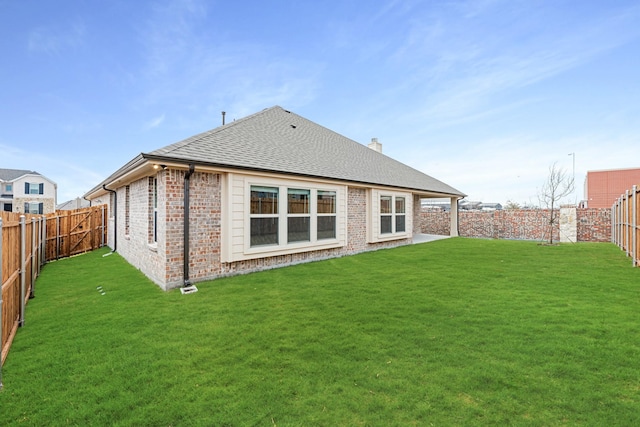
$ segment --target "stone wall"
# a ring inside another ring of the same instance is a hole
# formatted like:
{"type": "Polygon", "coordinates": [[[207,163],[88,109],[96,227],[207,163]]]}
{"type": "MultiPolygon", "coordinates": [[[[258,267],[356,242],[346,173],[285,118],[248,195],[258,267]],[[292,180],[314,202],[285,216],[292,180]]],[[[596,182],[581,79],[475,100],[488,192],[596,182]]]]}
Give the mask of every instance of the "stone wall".
{"type": "MultiPolygon", "coordinates": [[[[543,209],[535,210],[500,210],[491,212],[473,211],[459,211],[459,231],[461,236],[466,237],[525,240],[548,240],[546,225],[549,219],[549,210],[543,209]]],[[[607,242],[611,241],[611,214],[609,209],[576,209],[577,241],[607,242]]],[[[422,210],[420,222],[422,233],[442,235],[449,235],[450,227],[450,212],[431,210],[422,210]]],[[[554,229],[553,241],[560,241],[561,234],[558,220],[554,229]]]]}

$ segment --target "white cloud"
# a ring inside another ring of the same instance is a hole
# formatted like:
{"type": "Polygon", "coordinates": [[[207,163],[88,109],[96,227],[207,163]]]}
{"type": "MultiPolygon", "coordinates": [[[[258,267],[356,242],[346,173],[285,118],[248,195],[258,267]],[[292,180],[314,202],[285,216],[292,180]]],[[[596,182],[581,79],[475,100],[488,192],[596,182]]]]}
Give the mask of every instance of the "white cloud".
{"type": "Polygon", "coordinates": [[[280,51],[278,47],[257,42],[245,42],[227,39],[210,28],[205,32],[199,24],[208,13],[206,3],[195,1],[182,2],[178,1],[155,8],[150,19],[138,30],[147,61],[142,72],[147,85],[138,108],[145,109],[152,107],[172,108],[171,116],[175,118],[175,123],[181,123],[188,127],[209,127],[224,109],[229,113],[228,119],[246,115],[276,104],[294,107],[314,100],[318,86],[317,79],[324,66],[314,61],[293,58],[280,51]]]}
{"type": "Polygon", "coordinates": [[[165,114],[164,113],[148,121],[144,124],[144,129],[149,130],[155,128],[159,126],[164,122],[165,118],[165,114]]]}
{"type": "Polygon", "coordinates": [[[49,55],[57,55],[68,49],[76,48],[84,44],[86,30],[83,22],[77,22],[67,25],[60,25],[35,28],[29,33],[27,45],[29,51],[37,53],[45,53],[49,55]]]}

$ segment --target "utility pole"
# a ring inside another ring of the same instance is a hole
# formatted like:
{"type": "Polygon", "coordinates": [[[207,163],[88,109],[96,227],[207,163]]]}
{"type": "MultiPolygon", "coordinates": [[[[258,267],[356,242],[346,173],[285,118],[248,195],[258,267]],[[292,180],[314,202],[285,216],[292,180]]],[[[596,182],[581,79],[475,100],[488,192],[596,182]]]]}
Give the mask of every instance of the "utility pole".
{"type": "Polygon", "coordinates": [[[573,162],[572,169],[572,180],[573,184],[574,200],[574,204],[577,205],[577,195],[575,187],[575,152],[574,152],[567,154],[570,156],[572,156],[572,164],[573,162]]]}

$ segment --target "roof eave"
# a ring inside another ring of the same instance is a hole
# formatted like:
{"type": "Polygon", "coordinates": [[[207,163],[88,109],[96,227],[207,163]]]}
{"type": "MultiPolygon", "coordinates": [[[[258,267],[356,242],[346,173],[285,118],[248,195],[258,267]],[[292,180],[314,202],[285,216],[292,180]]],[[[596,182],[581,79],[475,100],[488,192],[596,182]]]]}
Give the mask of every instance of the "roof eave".
{"type": "Polygon", "coordinates": [[[459,192],[446,192],[435,190],[431,190],[371,182],[349,180],[333,177],[322,176],[262,168],[251,167],[238,165],[232,165],[213,162],[198,161],[175,157],[159,155],[155,154],[143,153],[140,155],[150,162],[164,166],[182,166],[186,168],[191,164],[198,166],[226,169],[230,169],[246,171],[253,171],[286,175],[335,181],[346,182],[369,187],[374,186],[380,186],[413,192],[428,197],[433,197],[437,195],[441,197],[456,197],[460,199],[466,197],[466,194],[459,192]]]}

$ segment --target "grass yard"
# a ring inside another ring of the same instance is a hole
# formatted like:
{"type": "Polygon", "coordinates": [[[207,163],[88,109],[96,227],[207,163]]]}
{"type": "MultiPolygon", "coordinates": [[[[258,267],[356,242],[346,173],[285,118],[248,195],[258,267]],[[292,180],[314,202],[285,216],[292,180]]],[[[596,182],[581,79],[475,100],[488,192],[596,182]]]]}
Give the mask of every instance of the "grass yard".
{"type": "Polygon", "coordinates": [[[20,329],[3,370],[4,389],[0,393],[0,425],[229,426],[344,426],[559,425],[628,426],[640,424],[640,271],[611,243],[540,246],[535,243],[456,238],[229,278],[198,284],[199,292],[183,296],[177,291],[165,293],[116,255],[103,258],[104,250],[46,265],[36,285],[36,298],[28,303],[25,328],[20,329]]]}

